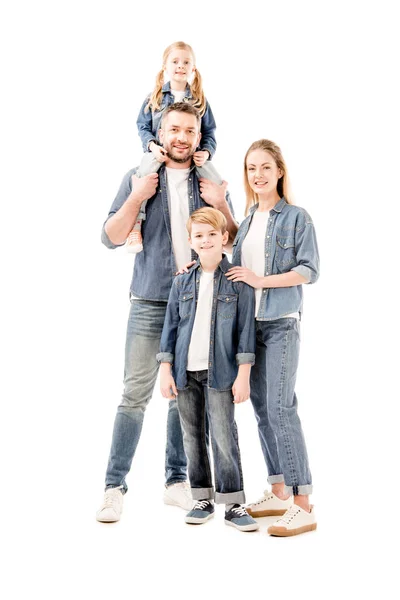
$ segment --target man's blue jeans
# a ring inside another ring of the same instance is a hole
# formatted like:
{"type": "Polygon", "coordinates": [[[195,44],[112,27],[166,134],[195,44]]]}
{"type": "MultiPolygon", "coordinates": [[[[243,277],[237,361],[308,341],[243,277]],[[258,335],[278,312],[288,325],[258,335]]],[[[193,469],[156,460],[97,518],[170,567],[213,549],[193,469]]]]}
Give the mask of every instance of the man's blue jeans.
{"type": "Polygon", "coordinates": [[[187,372],[187,388],[178,391],[177,401],[184,434],[184,443],[188,461],[189,478],[193,500],[214,499],[214,490],[210,465],[210,459],[207,446],[207,413],[211,436],[214,463],[215,481],[216,494],[215,492],[215,503],[244,503],[245,499],[237,429],[234,417],[234,407],[232,391],[218,391],[207,387],[208,370],[187,372]]]}
{"type": "Polygon", "coordinates": [[[299,417],[297,411],[297,398],[294,390],[299,356],[299,321],[295,318],[281,318],[273,321],[256,321],[256,359],[251,371],[250,381],[251,389],[251,399],[258,424],[258,428],[261,445],[269,475],[268,479],[269,483],[285,482],[286,491],[291,494],[307,495],[312,493],[312,482],[305,442],[299,417]]]}
{"type": "MultiPolygon", "coordinates": [[[[106,476],[106,488],[123,486],[124,492],[128,489],[125,480],[130,468],[141,433],[145,410],[152,396],[159,368],[156,358],[160,343],[167,303],[142,300],[132,300],[127,329],[125,357],[124,390],[121,403],[118,408],[115,420],[112,443],[106,476]]],[[[168,414],[165,474],[167,485],[186,480],[187,462],[184,450],[181,425],[176,401],[170,401],[168,414]]]]}

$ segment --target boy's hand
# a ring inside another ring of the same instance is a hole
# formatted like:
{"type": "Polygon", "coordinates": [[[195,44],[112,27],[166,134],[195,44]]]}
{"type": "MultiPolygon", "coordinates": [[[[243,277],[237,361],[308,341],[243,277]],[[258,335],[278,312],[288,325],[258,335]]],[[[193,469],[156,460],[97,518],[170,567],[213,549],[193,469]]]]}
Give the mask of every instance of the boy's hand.
{"type": "Polygon", "coordinates": [[[157,189],[158,181],[158,173],[152,173],[141,178],[139,178],[134,175],[133,174],[131,178],[132,184],[132,192],[135,196],[141,203],[144,201],[149,199],[155,195],[157,189]]]}
{"type": "Polygon", "coordinates": [[[161,363],[160,370],[160,385],[161,393],[164,398],[171,399],[175,399],[178,394],[174,379],[171,373],[171,367],[170,363],[161,363]]]}
{"type": "Polygon", "coordinates": [[[195,164],[197,167],[201,167],[208,159],[210,155],[210,154],[207,149],[202,151],[196,151],[193,156],[193,160],[195,164]]]}
{"type": "Polygon", "coordinates": [[[199,178],[200,188],[200,195],[203,200],[212,207],[218,209],[224,206],[226,199],[226,190],[228,185],[226,181],[223,181],[221,185],[204,178],[199,178]]]}
{"type": "Polygon", "coordinates": [[[236,379],[232,387],[232,391],[234,398],[234,403],[240,403],[246,401],[250,396],[250,390],[249,379],[247,376],[243,377],[239,374],[236,379]]]}
{"type": "Polygon", "coordinates": [[[150,152],[151,151],[157,160],[157,161],[161,163],[165,162],[166,158],[166,152],[164,148],[153,142],[149,145],[150,152]]]}
{"type": "Polygon", "coordinates": [[[181,269],[174,274],[176,275],[190,272],[187,270],[197,262],[195,261],[194,260],[189,263],[188,262],[185,266],[181,267],[181,269]]]}

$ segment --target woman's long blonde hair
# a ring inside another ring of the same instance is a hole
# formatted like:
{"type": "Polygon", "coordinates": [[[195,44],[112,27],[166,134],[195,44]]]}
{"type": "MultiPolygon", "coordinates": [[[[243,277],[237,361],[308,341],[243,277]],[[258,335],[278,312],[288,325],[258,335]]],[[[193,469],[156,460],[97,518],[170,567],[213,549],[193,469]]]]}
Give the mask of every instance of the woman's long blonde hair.
{"type": "Polygon", "coordinates": [[[293,204],[293,201],[287,167],[282,155],[281,149],[272,141],[265,139],[261,139],[252,144],[246,153],[244,160],[244,184],[246,196],[246,203],[245,216],[248,216],[250,208],[258,202],[258,195],[252,190],[248,181],[247,168],[247,160],[250,153],[255,150],[262,150],[268,152],[273,158],[277,166],[282,172],[282,177],[278,180],[277,187],[277,191],[280,197],[284,197],[289,204],[293,204]]]}
{"type": "MultiPolygon", "coordinates": [[[[167,47],[163,54],[163,58],[162,67],[156,77],[155,87],[151,95],[148,103],[146,107],[146,111],[151,110],[153,112],[161,108],[162,94],[162,89],[164,82],[164,71],[166,62],[170,53],[175,49],[188,51],[192,55],[193,63],[195,66],[195,55],[190,45],[180,41],[181,42],[176,42],[167,47]]],[[[206,100],[202,85],[202,79],[199,71],[194,67],[194,77],[190,87],[192,98],[191,102],[194,107],[198,109],[200,116],[204,115],[206,108],[206,100]]]]}

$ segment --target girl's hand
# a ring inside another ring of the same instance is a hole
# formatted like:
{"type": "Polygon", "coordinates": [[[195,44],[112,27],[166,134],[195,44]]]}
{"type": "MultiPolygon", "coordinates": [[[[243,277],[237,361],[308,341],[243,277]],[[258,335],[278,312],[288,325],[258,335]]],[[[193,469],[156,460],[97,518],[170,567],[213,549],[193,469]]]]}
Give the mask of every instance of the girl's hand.
{"type": "Polygon", "coordinates": [[[186,266],[181,267],[181,269],[174,274],[176,275],[190,272],[187,270],[197,262],[193,260],[185,265],[186,266]]]}
{"type": "Polygon", "coordinates": [[[254,288],[262,288],[262,278],[258,276],[252,271],[244,267],[240,267],[236,266],[228,270],[226,274],[227,278],[232,281],[242,281],[254,288]]]}
{"type": "Polygon", "coordinates": [[[250,388],[249,381],[248,377],[242,377],[241,378],[239,374],[232,387],[232,391],[234,398],[233,403],[240,403],[246,401],[250,396],[250,388]]]}
{"type": "Polygon", "coordinates": [[[208,159],[210,155],[210,153],[206,150],[202,151],[196,151],[193,156],[193,160],[196,166],[199,167],[203,165],[208,159]]]}
{"type": "Polygon", "coordinates": [[[161,163],[165,162],[166,158],[166,151],[160,146],[159,145],[152,142],[149,147],[149,148],[157,160],[161,163]]]}
{"type": "Polygon", "coordinates": [[[169,363],[162,363],[160,369],[160,387],[161,393],[164,398],[171,399],[176,399],[178,392],[175,383],[174,379],[171,372],[171,367],[169,363]]]}

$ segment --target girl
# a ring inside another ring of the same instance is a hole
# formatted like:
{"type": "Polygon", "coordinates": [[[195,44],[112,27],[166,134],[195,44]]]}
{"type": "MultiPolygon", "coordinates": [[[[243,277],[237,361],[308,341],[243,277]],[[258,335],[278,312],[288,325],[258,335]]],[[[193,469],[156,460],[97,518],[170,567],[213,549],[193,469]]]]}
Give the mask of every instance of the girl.
{"type": "MultiPolygon", "coordinates": [[[[157,76],[154,90],[145,100],[140,111],[137,121],[138,130],[145,154],[136,175],[140,177],[157,171],[165,160],[165,153],[159,142],[158,134],[164,109],[169,105],[179,102],[191,102],[199,111],[202,118],[200,147],[195,153],[193,159],[200,176],[220,184],[222,180],[209,160],[214,155],[216,148],[215,130],[216,124],[210,107],[205,97],[202,85],[202,79],[199,72],[195,66],[195,58],[192,48],[184,42],[177,42],[172,44],[164,51],[162,67],[157,76]],[[164,84],[165,74],[169,80],[164,84]]],[[[143,248],[142,244],[141,223],[145,216],[145,210],[146,202],[144,201],[134,227],[127,240],[127,251],[135,253],[140,252],[143,248]]]]}
{"type": "Polygon", "coordinates": [[[293,205],[290,196],[287,169],[279,147],[270,141],[263,139],[252,144],[245,156],[246,219],[242,222],[233,245],[232,263],[236,265],[225,274],[231,281],[243,281],[255,288],[256,303],[255,318],[257,340],[255,364],[251,371],[251,399],[257,419],[260,440],[273,492],[265,492],[263,498],[250,506],[248,511],[253,517],[270,516],[282,516],[267,530],[270,535],[289,536],[316,529],[316,521],[313,508],[309,503],[312,485],[306,448],[300,421],[297,412],[297,398],[294,390],[299,352],[299,324],[302,308],[302,284],[315,282],[319,274],[319,259],[316,238],[312,220],[305,210],[293,205]]]}

